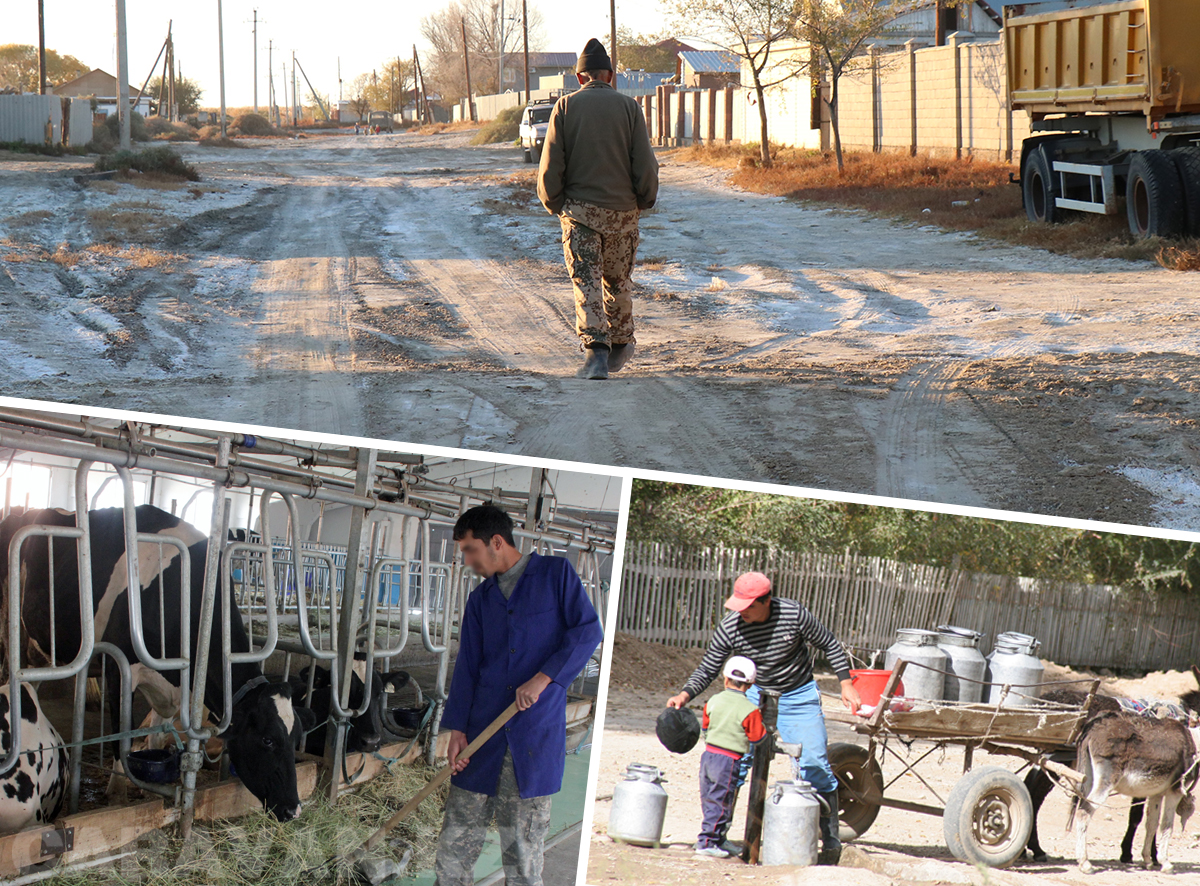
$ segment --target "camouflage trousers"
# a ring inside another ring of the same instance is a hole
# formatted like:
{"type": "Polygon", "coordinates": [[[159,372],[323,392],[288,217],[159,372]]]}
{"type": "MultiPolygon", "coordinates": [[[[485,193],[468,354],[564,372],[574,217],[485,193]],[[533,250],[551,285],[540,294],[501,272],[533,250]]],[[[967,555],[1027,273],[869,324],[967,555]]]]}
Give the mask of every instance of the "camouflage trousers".
{"type": "Polygon", "coordinates": [[[631,276],[639,241],[638,210],[612,210],[581,202],[567,201],[560,214],[565,263],[573,284],[576,310],[576,330],[585,348],[594,344],[611,345],[635,343],[631,276]]]}
{"type": "Polygon", "coordinates": [[[435,866],[435,886],[474,886],[474,868],[482,849],[487,829],[494,816],[500,839],[506,886],[542,886],[544,843],[550,822],[551,796],[521,799],[513,768],[511,753],[505,753],[496,795],[491,797],[452,786],[446,804],[442,831],[438,843],[435,866]]]}

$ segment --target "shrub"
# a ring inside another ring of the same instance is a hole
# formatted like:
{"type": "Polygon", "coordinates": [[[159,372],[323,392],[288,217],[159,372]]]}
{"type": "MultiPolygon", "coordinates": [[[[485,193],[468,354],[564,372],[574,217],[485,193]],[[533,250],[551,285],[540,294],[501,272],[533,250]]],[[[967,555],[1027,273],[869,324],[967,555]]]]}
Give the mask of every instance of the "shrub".
{"type": "MultiPolygon", "coordinates": [[[[130,116],[131,140],[141,142],[148,141],[150,136],[147,130],[145,118],[134,110],[130,116]]],[[[111,113],[105,120],[103,125],[107,130],[114,144],[119,144],[119,122],[117,113],[111,113]]]]}
{"type": "Polygon", "coordinates": [[[471,144],[480,145],[509,142],[513,142],[518,138],[520,121],[524,108],[520,104],[503,110],[492,120],[484,124],[476,136],[471,140],[471,144]]]}
{"type": "Polygon", "coordinates": [[[238,116],[233,123],[233,127],[244,136],[266,136],[276,134],[275,128],[265,116],[253,113],[248,113],[238,116]]]}
{"type": "Polygon", "coordinates": [[[184,161],[178,152],[167,146],[157,146],[138,151],[120,151],[104,156],[97,160],[95,167],[98,171],[119,170],[127,174],[132,171],[166,177],[185,179],[189,181],[200,181],[200,176],[194,167],[184,161]]]}
{"type": "Polygon", "coordinates": [[[146,129],[149,136],[155,140],[176,141],[191,141],[197,138],[196,130],[183,123],[170,121],[162,117],[155,116],[150,118],[146,121],[146,129]]]}

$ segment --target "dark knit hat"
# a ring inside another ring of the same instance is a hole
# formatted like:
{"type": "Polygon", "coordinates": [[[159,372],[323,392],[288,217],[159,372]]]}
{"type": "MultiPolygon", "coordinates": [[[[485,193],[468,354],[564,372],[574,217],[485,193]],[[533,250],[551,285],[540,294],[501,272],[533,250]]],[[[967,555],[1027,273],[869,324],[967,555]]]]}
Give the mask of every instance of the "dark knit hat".
{"type": "Polygon", "coordinates": [[[656,734],[661,743],[671,752],[680,754],[689,752],[698,742],[701,731],[701,724],[693,711],[685,708],[665,708],[657,719],[656,734]]]}
{"type": "Polygon", "coordinates": [[[579,55],[576,67],[576,73],[592,70],[607,70],[612,71],[613,67],[609,56],[603,45],[597,38],[591,38],[579,55]]]}

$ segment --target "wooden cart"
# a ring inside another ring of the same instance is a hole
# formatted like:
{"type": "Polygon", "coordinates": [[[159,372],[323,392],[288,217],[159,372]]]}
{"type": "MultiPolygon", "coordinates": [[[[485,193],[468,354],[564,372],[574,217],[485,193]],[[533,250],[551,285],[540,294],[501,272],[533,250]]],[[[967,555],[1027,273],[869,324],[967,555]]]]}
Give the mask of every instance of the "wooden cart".
{"type": "Polygon", "coordinates": [[[974,750],[1012,756],[1047,770],[1056,780],[1083,781],[1079,773],[1048,758],[1051,753],[1074,746],[1100,681],[1091,680],[1084,703],[1078,706],[1039,702],[1026,707],[948,702],[908,702],[894,697],[905,668],[922,665],[901,661],[896,665],[876,709],[866,718],[841,709],[826,709],[825,719],[846,724],[869,739],[867,747],[850,743],[831,743],[827,753],[838,782],[842,841],[854,840],[871,828],[882,806],[943,817],[946,844],[956,859],[997,868],[1009,865],[1023,853],[1033,825],[1033,804],[1022,779],[1012,771],[996,765],[972,767],[974,750]],[[920,763],[950,744],[964,747],[964,771],[940,807],[887,796],[888,791],[900,777],[910,772],[940,801],[940,795],[916,769],[920,763]],[[905,744],[915,740],[931,742],[933,746],[911,758],[902,757],[888,742],[892,737],[905,744]],[[881,761],[888,756],[903,767],[885,783],[881,761]]]}

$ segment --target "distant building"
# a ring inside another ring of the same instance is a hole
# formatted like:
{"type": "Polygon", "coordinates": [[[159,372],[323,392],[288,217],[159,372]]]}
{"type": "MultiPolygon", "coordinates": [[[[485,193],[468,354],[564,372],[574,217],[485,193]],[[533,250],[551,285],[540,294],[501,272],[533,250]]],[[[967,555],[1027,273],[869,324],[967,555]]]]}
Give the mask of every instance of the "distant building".
{"type": "Polygon", "coordinates": [[[739,58],[736,54],[726,51],[709,51],[687,50],[678,53],[676,74],[679,84],[685,88],[718,88],[741,85],[741,66],[739,58]]]}
{"type": "Polygon", "coordinates": [[[958,32],[970,40],[996,40],[999,36],[1003,21],[1001,10],[1004,4],[999,0],[975,0],[956,7],[941,7],[932,5],[898,17],[884,35],[870,42],[884,46],[897,47],[912,39],[919,45],[937,45],[944,42],[947,35],[958,32]]]}
{"type": "MultiPolygon", "coordinates": [[[[100,69],[93,69],[87,73],[54,88],[53,93],[58,96],[94,99],[97,103],[96,113],[106,116],[116,112],[118,105],[118,83],[117,78],[100,69]]],[[[129,96],[134,110],[143,116],[149,116],[155,112],[157,104],[150,96],[142,96],[137,89],[129,88],[129,96]]]]}

